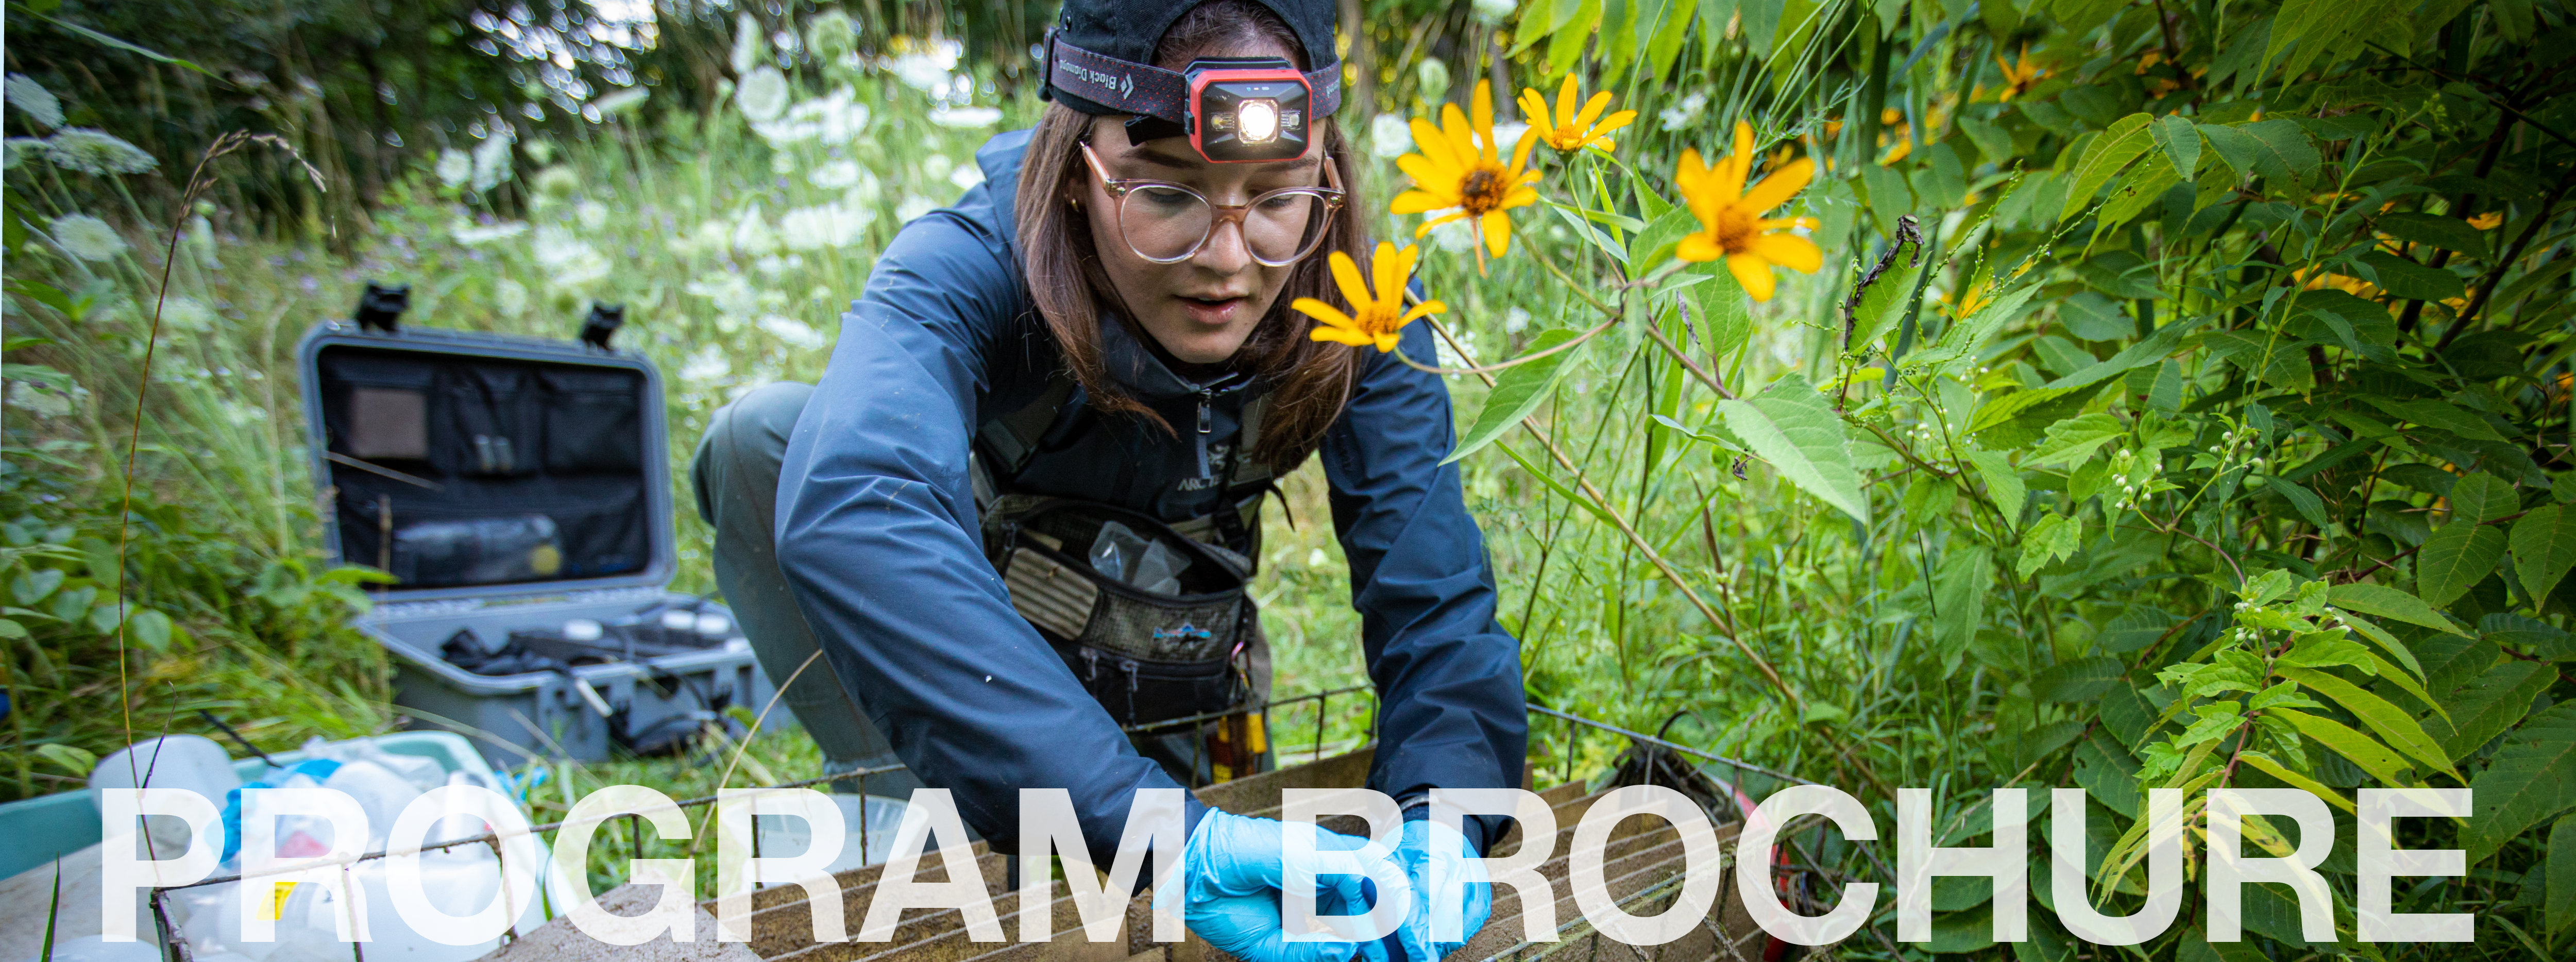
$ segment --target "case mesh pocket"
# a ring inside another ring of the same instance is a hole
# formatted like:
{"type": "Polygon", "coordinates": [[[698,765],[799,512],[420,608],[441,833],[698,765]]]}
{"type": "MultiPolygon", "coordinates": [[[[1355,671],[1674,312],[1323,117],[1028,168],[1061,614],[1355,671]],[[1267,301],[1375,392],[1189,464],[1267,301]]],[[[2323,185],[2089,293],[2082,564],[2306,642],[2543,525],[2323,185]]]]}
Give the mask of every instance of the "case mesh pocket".
{"type": "Polygon", "coordinates": [[[644,432],[639,418],[645,379],[629,371],[550,371],[544,373],[545,471],[572,473],[633,471],[642,467],[644,432]]]}

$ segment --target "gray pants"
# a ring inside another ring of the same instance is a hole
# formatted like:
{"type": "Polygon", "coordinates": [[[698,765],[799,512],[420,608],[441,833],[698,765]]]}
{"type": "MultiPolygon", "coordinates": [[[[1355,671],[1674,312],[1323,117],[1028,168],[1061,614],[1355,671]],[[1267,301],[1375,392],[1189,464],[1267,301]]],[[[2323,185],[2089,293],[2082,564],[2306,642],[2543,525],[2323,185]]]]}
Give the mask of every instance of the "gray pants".
{"type": "MultiPolygon", "coordinates": [[[[888,740],[873,724],[827,658],[817,657],[818,645],[776,560],[774,537],[776,495],[785,447],[813,387],[782,381],[758,387],[717,411],[693,456],[689,471],[700,516],[714,529],[713,566],[717,585],[746,635],[766,676],[786,687],[780,699],[823,751],[825,774],[902,764],[888,740]]],[[[1140,753],[1162,765],[1175,781],[1194,786],[1213,782],[1214,768],[1202,740],[1216,735],[1214,723],[1130,738],[1140,753]]],[[[866,777],[866,793],[907,799],[922,780],[908,770],[866,777]]],[[[1256,693],[1266,698],[1271,664],[1266,641],[1256,638],[1251,655],[1256,693]]],[[[856,779],[833,783],[838,791],[858,792],[856,779]]],[[[1272,754],[1265,747],[1255,770],[1267,770],[1272,754]]]]}

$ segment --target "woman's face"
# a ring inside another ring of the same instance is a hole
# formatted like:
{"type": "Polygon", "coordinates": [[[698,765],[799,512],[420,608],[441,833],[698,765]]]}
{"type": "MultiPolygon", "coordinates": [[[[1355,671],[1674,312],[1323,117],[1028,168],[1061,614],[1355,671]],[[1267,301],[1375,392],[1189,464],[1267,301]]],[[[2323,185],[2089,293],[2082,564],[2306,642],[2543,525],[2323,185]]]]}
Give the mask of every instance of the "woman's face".
{"type": "MultiPolygon", "coordinates": [[[[1117,199],[1079,157],[1075,163],[1083,185],[1077,194],[1106,273],[1138,324],[1174,358],[1191,365],[1217,365],[1232,357],[1268,312],[1295,266],[1263,266],[1249,255],[1239,223],[1219,223],[1196,254],[1176,263],[1160,264],[1144,259],[1123,239],[1117,220],[1117,199]]],[[[1216,205],[1243,205],[1262,192],[1287,187],[1324,185],[1321,124],[1304,157],[1276,162],[1209,163],[1181,136],[1129,144],[1121,114],[1093,117],[1088,142],[1110,178],[1168,181],[1190,186],[1216,205]]]]}

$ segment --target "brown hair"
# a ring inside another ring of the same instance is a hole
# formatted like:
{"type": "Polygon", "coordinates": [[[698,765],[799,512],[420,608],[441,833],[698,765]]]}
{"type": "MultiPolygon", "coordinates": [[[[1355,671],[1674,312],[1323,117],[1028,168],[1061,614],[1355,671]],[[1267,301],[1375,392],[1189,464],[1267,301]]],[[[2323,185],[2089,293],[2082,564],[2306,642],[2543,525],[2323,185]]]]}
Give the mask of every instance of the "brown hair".
{"type": "MultiPolygon", "coordinates": [[[[1016,205],[1017,239],[1033,301],[1077,381],[1100,410],[1135,415],[1173,433],[1171,425],[1107,378],[1099,332],[1101,306],[1123,304],[1100,263],[1085,216],[1066,203],[1089,170],[1078,153],[1092,117],[1052,102],[1035,128],[1022,163],[1016,205]]],[[[1314,451],[1347,402],[1359,365],[1354,347],[1310,339],[1313,321],[1288,307],[1298,297],[1312,297],[1350,310],[1329,276],[1328,253],[1337,250],[1350,254],[1368,272],[1363,200],[1352,177],[1357,173],[1339,124],[1330,124],[1323,142],[1325,159],[1339,168],[1347,198],[1321,246],[1292,270],[1276,300],[1228,364],[1259,381],[1271,396],[1251,458],[1283,475],[1314,451]]],[[[1291,52],[1304,70],[1306,57],[1288,26],[1274,12],[1250,0],[1209,0],[1179,18],[1157,42],[1156,65],[1177,70],[1198,57],[1228,54],[1252,45],[1273,44],[1291,52]]],[[[1121,320],[1141,342],[1151,339],[1120,311],[1121,320]]]]}

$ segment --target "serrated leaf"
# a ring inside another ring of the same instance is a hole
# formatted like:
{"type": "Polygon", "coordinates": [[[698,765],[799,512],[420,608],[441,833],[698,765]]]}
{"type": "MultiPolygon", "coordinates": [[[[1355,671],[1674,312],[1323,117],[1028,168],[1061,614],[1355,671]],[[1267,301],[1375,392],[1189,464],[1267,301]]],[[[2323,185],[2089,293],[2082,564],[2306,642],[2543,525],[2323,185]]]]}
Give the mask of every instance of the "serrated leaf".
{"type": "Polygon", "coordinates": [[[2498,567],[2507,546],[2507,538],[2499,529],[2462,519],[2438,529],[2417,554],[2418,593],[2425,602],[2437,608],[2447,607],[2498,567]]]}
{"type": "Polygon", "coordinates": [[[2388,745],[2434,770],[2447,772],[2457,777],[2449,758],[2421,725],[2396,706],[2341,678],[2320,670],[2297,667],[2277,668],[2279,674],[2341,705],[2388,745]]]}
{"type": "Polygon", "coordinates": [[[1986,484],[1989,497],[2004,517],[2007,525],[2017,524],[2027,497],[2025,484],[2003,453],[1974,449],[1963,452],[1963,457],[1975,467],[1979,476],[1986,484]]]}
{"type": "Polygon", "coordinates": [[[2074,780],[2102,805],[2131,818],[2139,817],[2142,799],[2137,789],[2136,776],[2140,766],[2128,751],[2103,733],[2097,732],[2076,748],[2074,780]]]}
{"type": "Polygon", "coordinates": [[[2191,178],[2197,169],[2202,139],[2195,125],[2188,119],[2179,114],[2170,114],[2155,121],[2151,128],[2155,140],[2179,178],[2191,178]]]}
{"type": "Polygon", "coordinates": [[[1675,208],[1660,215],[1630,237],[1627,261],[1632,276],[1640,276],[1671,256],[1680,238],[1700,230],[1701,224],[1687,208],[1675,208]]]}
{"type": "Polygon", "coordinates": [[[2558,819],[2551,831],[2545,866],[2545,912],[2548,930],[2552,936],[2576,926],[2576,815],[2558,819]]]}
{"type": "Polygon", "coordinates": [[[2331,522],[2324,509],[2324,503],[2320,497],[2303,486],[2276,476],[2267,475],[2264,480],[2266,487],[2283,497],[2298,512],[2302,519],[2321,529],[2327,527],[2331,522]]]}
{"type": "Polygon", "coordinates": [[[2471,783],[2476,815],[2464,823],[2461,835],[2471,865],[2482,861],[2526,830],[2576,803],[2576,703],[2567,703],[2531,716],[2471,783]]]}
{"type": "Polygon", "coordinates": [[[2447,496],[2453,520],[2468,519],[2483,523],[2500,519],[2513,513],[2519,506],[2519,497],[2511,484],[2489,473],[2481,472],[2458,480],[2447,496]]]}
{"type": "Polygon", "coordinates": [[[2365,395],[2364,400],[2390,414],[2410,422],[2450,432],[2472,440],[2501,441],[2506,440],[2489,423],[2472,412],[2445,401],[2435,399],[2393,400],[2365,395]]]}
{"type": "Polygon", "coordinates": [[[2424,727],[2439,740],[2443,750],[2454,760],[2466,757],[2524,718],[2534,701],[2556,679],[2556,672],[2548,665],[2522,661],[2507,661],[2486,670],[2447,700],[2449,720],[2432,719],[2424,727]]]}
{"type": "MultiPolygon", "coordinates": [[[[1506,369],[1498,377],[1475,421],[1452,453],[1439,463],[1446,465],[1457,461],[1491,443],[1526,418],[1550,395],[1569,358],[1582,349],[1572,348],[1506,369]]],[[[1576,332],[1564,329],[1551,329],[1534,338],[1529,354],[1563,345],[1578,336],[1576,332]]]]}
{"type": "Polygon", "coordinates": [[[2464,253],[2483,252],[2487,247],[2486,234],[2458,217],[2420,213],[2392,213],[2381,215],[2374,223],[2375,229],[2397,239],[2464,253]]]}
{"type": "Polygon", "coordinates": [[[2435,629],[2464,637],[2473,637],[2417,597],[2397,588],[2377,584],[2355,583],[2333,586],[2329,592],[2329,603],[2334,606],[2365,614],[2435,629]]]}
{"type": "Polygon", "coordinates": [[[2515,563],[2515,572],[2529,598],[2546,599],[2576,562],[2576,512],[2566,511],[2560,504],[2549,504],[2533,510],[2515,523],[2510,536],[2510,547],[2515,563]]]}
{"type": "Polygon", "coordinates": [[[2330,719],[2290,709],[2280,709],[2267,716],[2285,719],[2303,735],[2350,761],[2367,773],[2390,786],[2403,787],[2415,784],[2403,778],[2407,766],[2395,752],[2378,742],[2330,719]]]}
{"type": "Polygon", "coordinates": [[[2042,670],[2031,678],[2030,689],[2035,700],[2042,702],[2090,702],[2120,682],[2125,666],[2117,659],[2096,656],[2064,662],[2042,670]]]}
{"type": "Polygon", "coordinates": [[[2047,426],[2041,447],[2025,458],[2025,464],[2036,467],[2054,464],[2077,465],[2087,461],[2094,452],[2110,442],[2126,435],[2128,429],[2117,418],[2106,413],[2094,413],[2066,419],[2047,426]]]}
{"type": "Polygon", "coordinates": [[[2370,266],[2377,275],[2378,286],[2394,296],[2411,300],[2442,301],[2466,296],[2465,283],[2460,276],[2445,269],[2427,266],[2383,251],[2371,251],[2356,259],[2370,266]]]}
{"type": "Polygon", "coordinates": [[[2016,563],[2016,575],[2026,579],[2034,572],[2057,559],[2073,555],[2080,547],[2083,525],[2081,518],[2068,518],[2051,512],[2044,515],[2024,532],[2021,552],[2016,563]]]}
{"type": "Polygon", "coordinates": [[[2303,789],[2351,813],[2355,812],[2355,805],[2338,791],[2306,775],[2290,769],[2266,753],[2258,751],[2249,751],[2239,754],[2241,760],[2295,788],[2303,789]]]}
{"type": "Polygon", "coordinates": [[[2073,182],[2059,215],[2060,220],[2072,217],[2087,207],[2098,190],[2155,143],[2148,129],[2153,118],[2149,114],[2136,113],[2117,121],[2095,138],[2071,172],[2073,182]]]}
{"type": "Polygon", "coordinates": [[[1982,546],[1947,551],[1932,584],[1935,609],[1934,639],[1942,652],[1954,652],[1964,649],[1982,623],[1985,600],[1993,585],[1992,554],[1982,546]]]}
{"type": "Polygon", "coordinates": [[[1870,509],[1857,471],[1853,467],[1846,428],[1826,397],[1801,376],[1790,373],[1750,401],[1732,399],[1719,402],[1728,428],[1794,485],[1866,524],[1870,509]]]}

